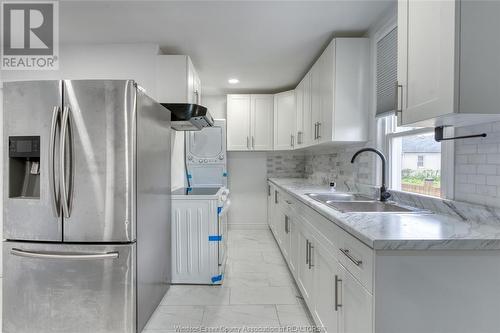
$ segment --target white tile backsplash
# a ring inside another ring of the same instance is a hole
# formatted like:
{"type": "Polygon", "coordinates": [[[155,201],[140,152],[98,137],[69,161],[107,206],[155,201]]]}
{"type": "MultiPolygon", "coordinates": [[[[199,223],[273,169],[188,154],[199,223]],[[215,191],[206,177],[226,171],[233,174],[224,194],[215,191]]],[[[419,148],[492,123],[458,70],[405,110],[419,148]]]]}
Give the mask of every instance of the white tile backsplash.
{"type": "Polygon", "coordinates": [[[490,124],[484,124],[465,127],[456,129],[456,135],[468,135],[486,133],[488,137],[459,140],[455,140],[455,149],[456,153],[455,160],[455,200],[496,207],[500,207],[500,122],[490,124]]]}

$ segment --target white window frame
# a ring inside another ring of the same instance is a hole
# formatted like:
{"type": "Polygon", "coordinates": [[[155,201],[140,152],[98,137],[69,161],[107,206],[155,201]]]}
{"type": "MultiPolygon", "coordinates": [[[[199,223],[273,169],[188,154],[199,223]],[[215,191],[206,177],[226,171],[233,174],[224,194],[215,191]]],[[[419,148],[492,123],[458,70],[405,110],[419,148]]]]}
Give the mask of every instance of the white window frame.
{"type": "MultiPolygon", "coordinates": [[[[382,141],[378,148],[383,150],[388,159],[388,183],[387,185],[389,189],[401,189],[401,175],[394,173],[394,169],[400,170],[400,167],[395,167],[394,163],[400,163],[401,159],[394,156],[394,151],[400,151],[401,147],[395,146],[396,138],[433,133],[434,128],[413,128],[403,131],[396,131],[397,125],[396,115],[378,118],[378,128],[382,141]]],[[[454,199],[454,145],[453,141],[441,141],[441,198],[446,199],[454,199]]],[[[451,128],[447,133],[447,135],[453,136],[453,131],[451,128]]]]}

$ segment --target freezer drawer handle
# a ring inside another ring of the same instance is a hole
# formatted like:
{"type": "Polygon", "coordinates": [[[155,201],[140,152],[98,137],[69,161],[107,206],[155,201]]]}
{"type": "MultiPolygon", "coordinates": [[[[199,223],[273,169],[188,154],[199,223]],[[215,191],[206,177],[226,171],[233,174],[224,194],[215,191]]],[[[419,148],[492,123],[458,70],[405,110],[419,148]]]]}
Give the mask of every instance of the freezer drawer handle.
{"type": "Polygon", "coordinates": [[[32,252],[18,249],[14,248],[9,252],[13,255],[24,257],[32,258],[47,259],[55,259],[78,260],[84,260],[107,259],[116,259],[120,256],[118,252],[96,253],[72,253],[64,254],[60,253],[40,252],[32,252]]]}

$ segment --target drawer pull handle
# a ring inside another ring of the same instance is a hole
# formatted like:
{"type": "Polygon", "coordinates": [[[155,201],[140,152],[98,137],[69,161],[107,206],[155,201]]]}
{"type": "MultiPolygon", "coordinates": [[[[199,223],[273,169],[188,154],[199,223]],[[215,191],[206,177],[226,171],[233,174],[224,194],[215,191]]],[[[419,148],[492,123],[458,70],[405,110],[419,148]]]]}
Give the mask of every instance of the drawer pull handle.
{"type": "Polygon", "coordinates": [[[310,250],[309,243],[309,242],[306,238],[306,247],[305,262],[307,266],[309,263],[309,248],[310,250]]]}
{"type": "Polygon", "coordinates": [[[313,268],[311,267],[315,267],[314,266],[312,258],[314,247],[312,244],[312,242],[309,242],[309,255],[308,266],[309,264],[308,268],[311,269],[313,268]]]}
{"type": "Polygon", "coordinates": [[[346,256],[357,266],[363,265],[362,264],[362,260],[360,260],[351,255],[350,251],[347,249],[342,249],[341,247],[340,251],[346,256]]]}
{"type": "Polygon", "coordinates": [[[342,281],[336,274],[335,277],[335,288],[334,303],[335,311],[338,311],[339,307],[342,307],[342,304],[339,303],[339,299],[338,295],[339,293],[339,289],[338,285],[342,283],[342,281]]]}

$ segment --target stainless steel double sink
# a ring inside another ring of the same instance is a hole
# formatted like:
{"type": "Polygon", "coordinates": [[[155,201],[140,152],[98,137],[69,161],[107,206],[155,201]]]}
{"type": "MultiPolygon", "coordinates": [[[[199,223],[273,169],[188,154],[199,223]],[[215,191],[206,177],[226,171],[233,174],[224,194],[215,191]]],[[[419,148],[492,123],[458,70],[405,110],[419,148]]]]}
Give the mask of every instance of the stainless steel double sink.
{"type": "Polygon", "coordinates": [[[339,192],[332,192],[328,193],[307,193],[306,195],[311,198],[343,213],[355,212],[374,213],[416,213],[421,211],[404,207],[392,202],[383,202],[375,200],[369,197],[358,194],[345,193],[339,192]]]}

